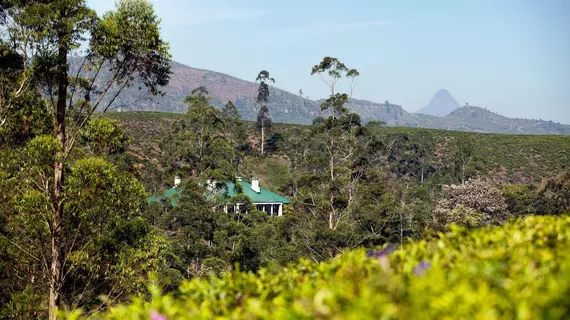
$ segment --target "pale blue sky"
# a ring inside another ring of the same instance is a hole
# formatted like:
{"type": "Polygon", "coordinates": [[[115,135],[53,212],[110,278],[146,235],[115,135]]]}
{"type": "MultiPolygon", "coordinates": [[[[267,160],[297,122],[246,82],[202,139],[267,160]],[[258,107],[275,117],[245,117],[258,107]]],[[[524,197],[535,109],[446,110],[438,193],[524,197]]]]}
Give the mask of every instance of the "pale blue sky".
{"type": "MultiPolygon", "coordinates": [[[[410,112],[425,107],[437,89],[447,88],[460,104],[477,105],[510,117],[541,118],[570,124],[570,0],[457,0],[453,1],[421,0],[344,0],[290,0],[284,1],[236,0],[153,0],[155,8],[162,20],[163,35],[170,44],[174,60],[194,67],[223,72],[243,79],[254,80],[258,70],[267,69],[276,80],[277,87],[296,93],[301,89],[311,98],[320,98],[327,94],[324,85],[317,77],[310,77],[310,68],[326,55],[336,57],[361,73],[353,97],[381,102],[385,100],[401,105],[410,112]]],[[[112,8],[115,0],[88,0],[89,5],[101,13],[112,8]]]]}

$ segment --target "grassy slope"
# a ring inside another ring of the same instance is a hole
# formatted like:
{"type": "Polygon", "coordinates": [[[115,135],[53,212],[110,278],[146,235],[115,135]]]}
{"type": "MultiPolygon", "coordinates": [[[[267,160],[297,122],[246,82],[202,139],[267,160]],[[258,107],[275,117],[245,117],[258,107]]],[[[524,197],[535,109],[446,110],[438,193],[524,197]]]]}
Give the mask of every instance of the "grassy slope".
{"type": "MultiPolygon", "coordinates": [[[[470,133],[432,129],[397,127],[385,127],[377,130],[388,138],[395,135],[405,135],[411,140],[420,141],[422,137],[430,136],[433,140],[433,144],[429,147],[433,155],[433,161],[441,164],[449,161],[448,156],[454,152],[454,140],[461,135],[468,135],[473,138],[475,149],[474,162],[476,170],[481,174],[492,175],[495,180],[500,182],[521,183],[539,182],[542,178],[554,175],[561,171],[570,169],[570,136],[544,135],[519,135],[470,133]]],[[[133,157],[133,162],[144,171],[141,175],[144,182],[149,186],[149,181],[145,181],[145,177],[152,173],[153,177],[147,179],[155,179],[160,177],[160,168],[158,164],[161,154],[159,143],[166,133],[172,121],[180,117],[180,114],[152,112],[126,112],[122,113],[109,113],[104,116],[118,120],[126,133],[131,139],[131,144],[128,151],[133,157]]],[[[286,161],[278,157],[274,157],[262,162],[252,159],[247,163],[253,174],[260,176],[263,185],[273,189],[277,189],[286,173],[286,161]]],[[[288,124],[274,124],[274,130],[286,133],[295,128],[304,128],[303,126],[288,124]]],[[[154,181],[153,188],[159,185],[154,181]]]]}
{"type": "Polygon", "coordinates": [[[490,174],[498,182],[526,183],[539,182],[542,178],[555,175],[561,171],[570,169],[570,137],[557,135],[524,135],[502,134],[472,133],[432,129],[395,127],[387,127],[379,129],[385,134],[391,134],[398,133],[407,135],[412,140],[421,140],[422,136],[432,136],[435,143],[431,148],[435,155],[440,155],[440,161],[446,161],[446,157],[454,151],[454,140],[463,135],[469,136],[473,139],[474,149],[474,163],[476,170],[482,174],[490,174]]]}

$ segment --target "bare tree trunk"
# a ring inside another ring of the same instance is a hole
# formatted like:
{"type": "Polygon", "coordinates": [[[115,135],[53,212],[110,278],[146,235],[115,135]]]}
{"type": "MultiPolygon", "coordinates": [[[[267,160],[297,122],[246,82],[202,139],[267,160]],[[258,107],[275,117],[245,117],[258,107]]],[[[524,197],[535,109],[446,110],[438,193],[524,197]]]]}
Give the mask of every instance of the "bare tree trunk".
{"type": "Polygon", "coordinates": [[[335,230],[334,220],[336,214],[334,205],[335,203],[335,192],[332,190],[331,189],[329,198],[331,209],[330,207],[331,210],[329,214],[329,229],[333,231],[335,230]]]}
{"type": "Polygon", "coordinates": [[[403,240],[403,218],[401,210],[403,209],[400,209],[400,214],[399,212],[400,216],[400,246],[402,246],[403,240]]]}
{"type": "MultiPolygon", "coordinates": [[[[329,166],[331,182],[331,187],[333,187],[334,179],[334,140],[330,137],[329,136],[330,141],[329,160],[329,166]]],[[[329,215],[329,228],[330,230],[334,230],[333,216],[335,215],[334,208],[335,195],[333,189],[331,189],[330,198],[331,212],[329,215]]]]}
{"type": "Polygon", "coordinates": [[[331,181],[334,181],[334,157],[331,155],[329,163],[330,171],[331,181]]]}
{"type": "Polygon", "coordinates": [[[262,124],[261,133],[261,155],[264,155],[264,124],[262,124]]]}
{"type": "Polygon", "coordinates": [[[52,231],[51,248],[51,260],[49,296],[49,319],[53,320],[57,319],[57,311],[60,305],[59,290],[61,279],[61,220],[63,208],[61,201],[61,187],[63,175],[63,167],[61,163],[55,163],[55,181],[56,185],[54,187],[54,213],[51,227],[52,231]]]}
{"type": "Polygon", "coordinates": [[[60,35],[59,52],[59,61],[57,69],[58,96],[53,116],[54,135],[60,144],[61,150],[54,163],[54,181],[52,194],[53,214],[51,228],[51,264],[49,281],[50,285],[49,294],[49,320],[57,320],[57,314],[60,304],[60,297],[62,266],[62,221],[64,206],[62,199],[62,195],[64,180],[64,165],[62,161],[62,153],[65,153],[66,144],[65,121],[66,104],[68,85],[69,84],[67,59],[68,51],[67,44],[62,40],[66,35],[60,35]]]}
{"type": "Polygon", "coordinates": [[[461,174],[461,179],[462,185],[465,184],[465,177],[464,179],[465,174],[464,159],[462,159],[461,166],[461,172],[460,176],[461,174]]]}
{"type": "Polygon", "coordinates": [[[334,181],[334,141],[331,137],[330,143],[329,160],[329,166],[331,181],[334,181]]]}
{"type": "Polygon", "coordinates": [[[404,191],[402,192],[400,202],[399,216],[400,216],[400,246],[401,248],[403,244],[404,226],[403,222],[404,222],[403,212],[402,211],[405,207],[405,195],[408,189],[408,185],[406,185],[406,187],[404,191]]]}

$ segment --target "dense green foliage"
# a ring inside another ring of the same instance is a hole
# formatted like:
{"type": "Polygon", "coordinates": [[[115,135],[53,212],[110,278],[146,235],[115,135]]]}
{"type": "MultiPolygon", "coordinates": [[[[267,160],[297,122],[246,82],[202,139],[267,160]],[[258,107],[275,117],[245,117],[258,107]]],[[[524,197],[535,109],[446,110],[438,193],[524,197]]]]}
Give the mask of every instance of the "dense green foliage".
{"type": "Polygon", "coordinates": [[[163,141],[164,156],[163,162],[169,164],[172,170],[184,175],[201,177],[205,175],[210,177],[215,176],[219,178],[231,177],[233,173],[234,150],[228,140],[224,139],[222,132],[226,127],[222,120],[220,110],[209,105],[207,96],[188,96],[186,100],[189,105],[188,111],[184,118],[174,123],[171,133],[163,141]]]}
{"type": "Polygon", "coordinates": [[[164,266],[161,262],[163,242],[139,216],[145,193],[144,186],[135,178],[112,163],[114,156],[122,152],[127,139],[113,121],[94,119],[94,111],[107,111],[124,89],[133,85],[135,78],[139,89],[148,89],[148,94],[157,95],[170,78],[170,57],[167,44],[161,38],[158,18],[149,2],[142,0],[122,0],[116,2],[116,8],[100,17],[82,0],[19,1],[11,0],[1,2],[0,13],[0,148],[0,175],[2,179],[0,186],[0,233],[2,241],[0,316],[4,318],[45,317],[54,320],[61,306],[77,307],[83,305],[95,310],[101,305],[98,296],[104,293],[108,299],[117,301],[140,289],[146,273],[164,266]],[[78,64],[70,69],[70,60],[79,60],[78,64]]]}
{"type": "MultiPolygon", "coordinates": [[[[117,167],[103,158],[106,154],[101,157],[79,157],[69,166],[64,194],[67,206],[61,223],[65,226],[66,269],[65,280],[61,288],[61,300],[67,306],[97,309],[101,303],[97,297],[104,292],[110,299],[120,301],[143,289],[148,272],[156,271],[165,267],[162,253],[166,248],[166,242],[158,235],[153,233],[149,225],[142,219],[140,209],[145,197],[144,186],[130,174],[119,171],[117,167]]],[[[50,243],[49,238],[49,213],[52,208],[49,199],[45,194],[45,186],[49,185],[53,169],[49,164],[54,150],[57,150],[57,143],[51,136],[39,136],[29,141],[22,150],[5,150],[0,157],[2,182],[0,188],[2,199],[2,222],[0,230],[3,246],[1,267],[3,271],[1,279],[3,307],[0,311],[0,316],[8,318],[28,317],[34,314],[41,316],[45,310],[46,293],[48,285],[50,243]],[[20,299],[32,299],[25,303],[20,299]]],[[[93,150],[101,145],[94,141],[93,150]]]]}
{"type": "Polygon", "coordinates": [[[570,244],[570,217],[557,217],[529,217],[511,222],[503,226],[473,231],[456,228],[434,240],[409,243],[393,253],[387,250],[369,252],[358,250],[345,253],[328,262],[316,263],[305,260],[295,265],[280,269],[264,269],[256,273],[238,271],[226,273],[221,278],[199,279],[183,283],[175,294],[161,295],[159,288],[152,287],[153,296],[150,301],[135,299],[132,304],[114,307],[101,317],[107,319],[181,319],[310,319],[515,319],[564,319],[570,316],[570,304],[567,297],[570,292],[570,255],[567,248],[570,244]]]}

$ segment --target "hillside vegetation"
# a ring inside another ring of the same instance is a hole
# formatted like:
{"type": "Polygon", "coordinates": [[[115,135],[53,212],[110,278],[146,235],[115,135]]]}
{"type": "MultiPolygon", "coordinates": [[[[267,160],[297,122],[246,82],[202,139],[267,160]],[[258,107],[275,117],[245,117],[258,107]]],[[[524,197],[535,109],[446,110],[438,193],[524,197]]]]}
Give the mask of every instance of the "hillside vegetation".
{"type": "Polygon", "coordinates": [[[285,268],[263,269],[256,273],[235,271],[207,279],[198,279],[183,283],[177,291],[163,296],[159,288],[151,288],[152,298],[148,301],[137,298],[130,304],[115,307],[95,318],[112,319],[258,319],[567,319],[570,315],[568,296],[570,292],[570,253],[567,249],[570,244],[570,216],[555,217],[529,217],[510,222],[503,226],[471,231],[456,227],[438,239],[409,243],[392,253],[390,247],[377,251],[356,250],[344,253],[333,259],[319,264],[305,260],[285,268]]]}
{"type": "MultiPolygon", "coordinates": [[[[394,143],[394,152],[406,154],[414,161],[412,155],[427,152],[427,164],[434,170],[445,171],[451,157],[456,151],[456,141],[459,137],[468,136],[473,140],[473,160],[470,167],[475,176],[491,176],[496,182],[513,183],[533,183],[540,182],[542,178],[556,175],[558,172],[570,169],[570,137],[554,135],[521,135],[466,133],[455,131],[416,128],[382,127],[375,129],[388,143],[394,143]]],[[[142,178],[155,188],[160,188],[161,181],[150,182],[147,173],[161,171],[159,161],[161,157],[160,143],[166,136],[172,122],[180,118],[180,114],[152,112],[123,112],[121,113],[106,113],[105,117],[118,120],[125,133],[131,139],[128,148],[128,153],[132,155],[132,164],[140,168],[145,173],[142,178]]],[[[308,130],[308,126],[276,123],[273,130],[282,134],[283,143],[300,130],[308,130]]],[[[273,161],[271,167],[282,166],[286,171],[287,157],[280,161],[273,161]]],[[[269,182],[269,175],[257,168],[256,173],[269,182]]],[[[254,123],[249,123],[250,133],[254,132],[254,123]]],[[[280,188],[280,183],[270,183],[276,189],[280,188]]],[[[272,157],[280,157],[279,148],[272,157]]],[[[167,179],[161,175],[153,175],[158,179],[167,179]]],[[[170,184],[170,180],[164,182],[170,184]]]]}

